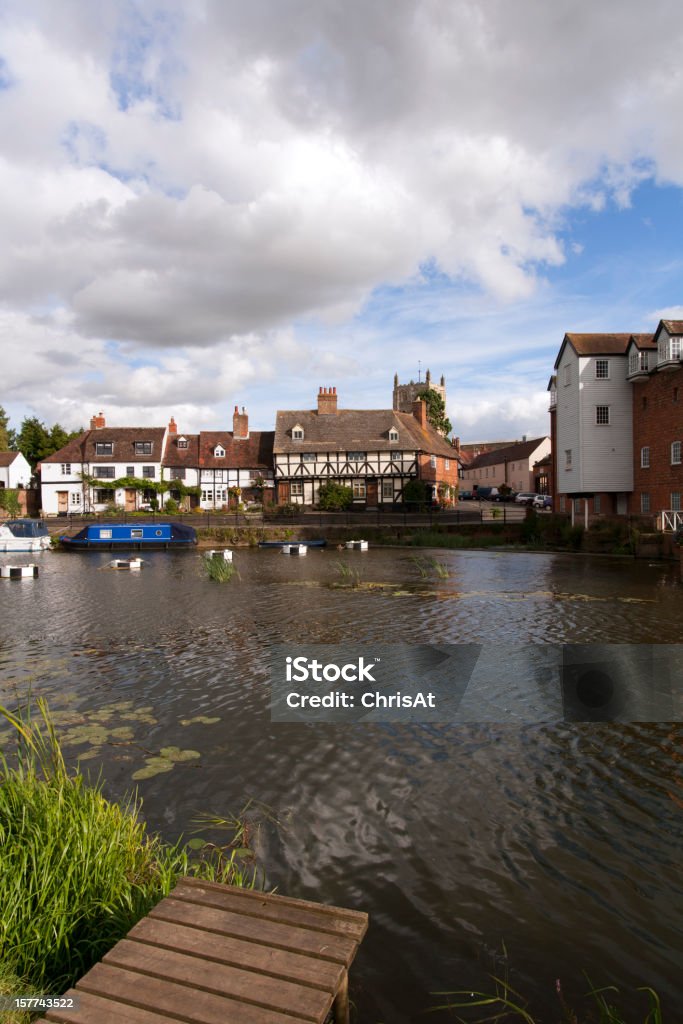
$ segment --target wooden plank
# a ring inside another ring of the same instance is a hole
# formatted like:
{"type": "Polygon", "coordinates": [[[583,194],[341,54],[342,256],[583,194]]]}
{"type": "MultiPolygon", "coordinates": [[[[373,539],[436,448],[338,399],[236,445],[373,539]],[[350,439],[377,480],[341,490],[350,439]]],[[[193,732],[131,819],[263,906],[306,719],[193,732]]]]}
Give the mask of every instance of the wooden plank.
{"type": "Polygon", "coordinates": [[[277,1012],[207,992],[197,991],[171,981],[148,977],[135,972],[100,963],[94,966],[78,983],[76,991],[83,991],[117,1000],[126,1005],[150,1010],[186,1024],[273,1024],[300,1024],[301,1018],[294,1015],[277,1012]]]}
{"type": "Polygon", "coordinates": [[[103,959],[103,963],[188,986],[187,993],[193,999],[193,992],[207,992],[298,1016],[303,1020],[315,1022],[323,1019],[332,1002],[333,993],[281,979],[275,979],[259,972],[229,965],[204,961],[196,957],[123,938],[103,959]]]}
{"type": "Polygon", "coordinates": [[[128,934],[128,938],[217,962],[258,970],[268,975],[295,981],[328,991],[336,991],[346,970],[341,965],[293,952],[260,945],[231,936],[223,936],[178,924],[148,917],[139,922],[128,934]]]}
{"type": "Polygon", "coordinates": [[[221,887],[198,883],[193,880],[188,886],[182,879],[171,893],[176,898],[222,908],[243,914],[329,933],[347,935],[359,943],[367,930],[367,915],[356,912],[341,912],[334,908],[314,904],[307,901],[297,901],[271,894],[264,894],[228,886],[221,887]]]}
{"type": "Polygon", "coordinates": [[[49,1011],[45,1019],[49,1022],[59,1022],[59,1024],[91,1024],[95,1021],[99,1024],[167,1024],[169,1017],[164,1014],[123,1004],[117,999],[110,999],[79,990],[70,989],[65,996],[73,996],[77,1002],[77,1008],[53,1010],[49,1011]]]}
{"type": "Polygon", "coordinates": [[[348,966],[353,959],[358,944],[348,937],[331,935],[246,916],[176,899],[170,895],[160,902],[150,913],[149,917],[183,924],[219,934],[232,936],[263,945],[305,954],[348,966]]]}
{"type": "Polygon", "coordinates": [[[201,889],[221,894],[226,894],[243,901],[245,912],[252,913],[246,908],[251,904],[265,904],[282,910],[289,907],[294,913],[306,911],[313,912],[316,918],[330,918],[335,924],[344,923],[349,929],[348,934],[356,934],[359,940],[364,936],[368,925],[368,915],[364,912],[338,907],[297,898],[286,897],[276,893],[264,893],[238,887],[204,881],[190,876],[185,876],[177,882],[174,894],[183,889],[201,889]]]}

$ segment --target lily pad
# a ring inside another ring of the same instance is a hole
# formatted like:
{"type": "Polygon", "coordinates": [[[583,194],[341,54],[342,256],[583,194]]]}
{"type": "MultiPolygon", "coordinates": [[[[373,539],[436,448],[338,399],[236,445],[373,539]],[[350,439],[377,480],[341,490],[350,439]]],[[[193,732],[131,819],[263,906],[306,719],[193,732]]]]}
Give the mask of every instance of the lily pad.
{"type": "Polygon", "coordinates": [[[161,749],[160,753],[162,757],[174,762],[184,762],[202,757],[201,756],[200,752],[193,750],[182,750],[178,747],[170,746],[161,749]]]}
{"type": "Polygon", "coordinates": [[[220,721],[220,717],[210,717],[202,715],[200,716],[196,716],[192,718],[179,720],[182,726],[187,726],[193,724],[213,724],[220,721]]]}
{"type": "Polygon", "coordinates": [[[122,741],[132,740],[134,737],[134,733],[133,729],[127,726],[120,726],[122,727],[117,727],[111,730],[111,736],[117,740],[122,741]]]}
{"type": "Polygon", "coordinates": [[[132,774],[133,780],[140,780],[154,777],[154,776],[171,771],[174,766],[173,762],[162,758],[155,758],[147,761],[145,766],[132,774]]]}

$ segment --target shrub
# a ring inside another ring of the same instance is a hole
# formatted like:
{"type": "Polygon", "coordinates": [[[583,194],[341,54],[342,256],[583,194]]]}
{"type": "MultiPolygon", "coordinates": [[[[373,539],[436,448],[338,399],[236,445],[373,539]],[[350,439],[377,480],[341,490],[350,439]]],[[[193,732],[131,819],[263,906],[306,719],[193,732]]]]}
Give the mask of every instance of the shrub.
{"type": "Polygon", "coordinates": [[[331,511],[343,511],[348,509],[353,503],[353,491],[351,487],[332,481],[320,485],[319,492],[319,506],[322,510],[331,511]]]}
{"type": "Polygon", "coordinates": [[[421,480],[411,479],[406,484],[403,490],[403,501],[407,504],[418,505],[422,506],[426,504],[427,500],[427,489],[425,484],[421,480]]]}
{"type": "Polygon", "coordinates": [[[179,505],[177,501],[172,498],[168,498],[164,504],[164,511],[169,514],[177,514],[179,510],[179,505]]]}

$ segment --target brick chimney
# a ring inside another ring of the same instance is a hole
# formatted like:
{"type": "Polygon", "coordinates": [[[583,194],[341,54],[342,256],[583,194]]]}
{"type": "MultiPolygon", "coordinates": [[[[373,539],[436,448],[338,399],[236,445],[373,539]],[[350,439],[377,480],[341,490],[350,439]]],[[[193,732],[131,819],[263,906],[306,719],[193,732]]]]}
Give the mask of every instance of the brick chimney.
{"type": "Polygon", "coordinates": [[[412,404],[412,409],[413,415],[423,429],[426,429],[428,425],[427,414],[427,406],[425,400],[421,399],[415,399],[412,404]]]}
{"type": "Polygon", "coordinates": [[[337,398],[336,387],[328,388],[320,387],[318,397],[318,414],[321,415],[333,414],[337,412],[337,398]]]}
{"type": "Polygon", "coordinates": [[[168,431],[169,435],[173,436],[177,435],[177,425],[173,416],[171,418],[168,425],[168,431]]]}
{"type": "Polygon", "coordinates": [[[237,404],[234,409],[233,418],[233,439],[249,439],[248,416],[243,405],[241,413],[240,413],[237,404]]]}
{"type": "Polygon", "coordinates": [[[90,429],[95,430],[105,428],[106,424],[105,418],[102,412],[100,410],[99,414],[92,417],[90,423],[90,429]]]}
{"type": "Polygon", "coordinates": [[[460,450],[460,439],[459,437],[455,437],[451,439],[451,444],[454,449],[459,452],[460,450]]]}

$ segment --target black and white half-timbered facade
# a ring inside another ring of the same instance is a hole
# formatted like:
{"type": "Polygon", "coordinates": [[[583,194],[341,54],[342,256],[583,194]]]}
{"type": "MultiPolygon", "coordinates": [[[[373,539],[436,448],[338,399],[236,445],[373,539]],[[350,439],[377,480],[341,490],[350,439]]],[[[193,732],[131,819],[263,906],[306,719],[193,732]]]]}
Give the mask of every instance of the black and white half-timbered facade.
{"type": "Polygon", "coordinates": [[[311,506],[317,504],[320,485],[332,480],[352,487],[355,503],[370,506],[392,505],[402,503],[404,487],[409,480],[423,478],[428,483],[437,483],[437,475],[442,486],[457,485],[458,456],[450,444],[427,423],[425,402],[416,402],[413,414],[390,410],[338,410],[336,388],[321,388],[318,395],[318,407],[314,410],[278,411],[273,452],[277,502],[311,506]]]}

